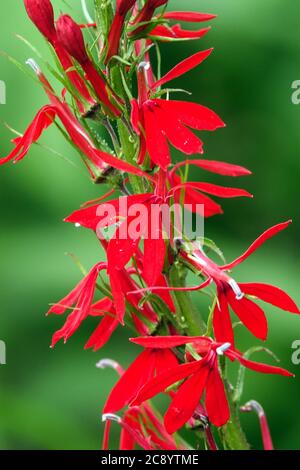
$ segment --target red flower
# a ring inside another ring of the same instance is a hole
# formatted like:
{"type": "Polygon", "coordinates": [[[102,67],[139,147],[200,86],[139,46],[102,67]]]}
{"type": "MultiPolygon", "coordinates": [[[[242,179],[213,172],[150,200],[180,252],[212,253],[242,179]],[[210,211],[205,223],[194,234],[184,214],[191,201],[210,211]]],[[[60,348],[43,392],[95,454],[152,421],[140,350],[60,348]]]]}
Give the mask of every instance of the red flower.
{"type": "Polygon", "coordinates": [[[82,322],[86,319],[90,312],[95,290],[97,278],[101,270],[106,269],[106,263],[97,263],[92,269],[85,278],[81,280],[79,284],[65,297],[51,307],[48,312],[47,315],[52,313],[60,315],[75,304],[75,307],[73,311],[68,317],[66,322],[62,328],[54,334],[52,341],[51,347],[54,347],[57,342],[63,337],[65,343],[74,333],[79,327],[82,322]]]}
{"type": "MultiPolygon", "coordinates": [[[[58,41],[54,20],[54,12],[50,0],[24,0],[25,7],[28,15],[32,21],[42,34],[49,42],[53,47],[68,77],[71,82],[79,92],[82,97],[92,106],[95,105],[95,101],[91,96],[83,80],[80,76],[77,71],[71,70],[73,66],[72,60],[67,52],[58,41]]],[[[78,107],[81,113],[85,112],[84,106],[76,99],[78,107]]]]}
{"type": "Polygon", "coordinates": [[[114,413],[126,406],[134,399],[139,391],[143,386],[147,382],[156,375],[159,375],[169,369],[172,369],[179,364],[174,354],[168,349],[163,349],[149,348],[142,352],[133,362],[121,377],[110,393],[104,407],[103,413],[114,413]]]}
{"type": "MultiPolygon", "coordinates": [[[[107,413],[102,416],[102,420],[105,421],[105,427],[102,450],[108,450],[111,424],[115,420],[122,428],[119,447],[120,450],[134,450],[136,445],[148,450],[160,449],[169,450],[174,450],[178,448],[183,449],[186,447],[182,444],[178,444],[171,435],[167,433],[161,418],[156,411],[153,410],[150,404],[146,403],[138,407],[132,407],[125,411],[122,418],[112,413],[107,413]]],[[[111,367],[117,371],[120,377],[125,372],[118,363],[109,359],[104,359],[97,362],[97,367],[102,368],[111,367]]]]}
{"type": "Polygon", "coordinates": [[[77,62],[81,65],[93,87],[101,103],[114,115],[119,117],[121,114],[120,105],[121,103],[119,98],[114,93],[106,81],[103,74],[98,69],[97,71],[86,51],[82,32],[80,26],[76,23],[73,20],[69,15],[64,15],[59,18],[56,26],[57,28],[57,34],[60,42],[70,55],[75,58],[77,62]]]}
{"type": "Polygon", "coordinates": [[[237,315],[243,324],[251,331],[253,335],[261,339],[266,340],[268,328],[266,317],[262,309],[255,303],[246,296],[250,295],[289,312],[300,314],[299,310],[296,304],[285,292],[278,288],[271,285],[260,283],[237,283],[227,272],[242,262],[247,258],[262,244],[267,240],[288,226],[290,221],[273,226],[256,239],[244,254],[232,262],[223,266],[219,266],[207,257],[201,248],[192,243],[188,252],[181,251],[182,257],[198,269],[206,278],[208,283],[212,281],[216,284],[218,300],[214,310],[213,319],[213,324],[215,336],[218,341],[228,341],[233,345],[234,339],[232,326],[228,307],[230,306],[237,315]]]}
{"type": "Polygon", "coordinates": [[[141,10],[137,15],[132,24],[137,26],[133,31],[129,33],[129,36],[136,36],[141,34],[146,28],[146,31],[148,27],[147,23],[150,22],[153,16],[156,9],[161,6],[166,4],[169,0],[147,0],[144,6],[141,10]]]}
{"type": "MultiPolygon", "coordinates": [[[[24,158],[29,150],[30,146],[38,140],[42,133],[51,123],[55,116],[59,117],[71,140],[79,150],[98,169],[105,173],[109,166],[116,168],[122,171],[127,171],[137,175],[146,177],[148,179],[152,179],[152,177],[134,166],[94,147],[94,143],[71,111],[67,103],[60,100],[56,95],[50,84],[33,59],[29,59],[27,63],[31,66],[41,82],[47,95],[50,99],[51,105],[44,106],[38,113],[22,137],[12,140],[16,145],[15,149],[6,157],[0,160],[0,165],[12,160],[16,162],[24,158]]],[[[96,177],[87,162],[85,162],[93,178],[96,177]]]]}
{"type": "Polygon", "coordinates": [[[285,376],[292,376],[293,374],[281,368],[255,362],[245,359],[240,352],[232,348],[230,343],[221,344],[205,337],[166,336],[168,337],[154,337],[136,338],[131,341],[147,348],[146,351],[158,350],[165,351],[185,344],[192,343],[196,354],[202,359],[195,359],[189,352],[188,356],[189,362],[168,369],[164,372],[159,374],[141,387],[131,405],[136,406],[155,396],[177,382],[185,380],[179,387],[177,392],[172,396],[172,400],[164,419],[166,430],[171,434],[181,428],[193,415],[205,390],[205,406],[210,421],[216,426],[223,426],[230,419],[230,412],[223,383],[220,374],[218,366],[218,355],[224,355],[232,361],[236,360],[246,367],[255,371],[270,374],[277,374],[285,376]]]}
{"type": "Polygon", "coordinates": [[[183,61],[174,68],[157,82],[153,84],[149,91],[146,81],[146,71],[149,64],[141,62],[138,72],[139,96],[139,102],[132,100],[132,115],[131,119],[133,127],[141,139],[141,150],[138,162],[143,163],[146,149],[153,164],[155,164],[166,170],[171,161],[167,138],[172,144],[172,145],[184,153],[189,155],[197,153],[203,153],[203,142],[191,132],[189,128],[212,131],[225,125],[221,119],[212,111],[204,106],[189,102],[169,100],[165,100],[151,97],[151,93],[160,86],[175,78],[180,76],[199,64],[210,54],[212,50],[197,53],[183,61]]]}
{"type": "Polygon", "coordinates": [[[111,57],[118,54],[120,40],[124,24],[125,19],[127,14],[132,8],[136,2],[136,0],[118,0],[116,4],[116,11],[108,36],[108,44],[105,62],[107,63],[111,57]]]}

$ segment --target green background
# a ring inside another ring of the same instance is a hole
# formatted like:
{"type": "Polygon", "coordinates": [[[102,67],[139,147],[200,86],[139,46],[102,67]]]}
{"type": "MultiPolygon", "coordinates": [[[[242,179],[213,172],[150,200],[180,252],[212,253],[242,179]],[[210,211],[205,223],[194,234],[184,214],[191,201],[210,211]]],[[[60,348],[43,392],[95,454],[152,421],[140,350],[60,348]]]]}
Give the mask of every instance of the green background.
{"type": "MultiPolygon", "coordinates": [[[[0,256],[0,338],[7,344],[7,366],[0,366],[0,449],[95,449],[100,447],[102,429],[100,414],[103,403],[116,378],[113,371],[98,371],[94,365],[101,357],[112,357],[127,366],[139,350],[128,344],[126,334],[121,332],[99,353],[83,352],[83,345],[95,326],[93,319],[87,322],[66,345],[58,344],[54,351],[49,349],[51,335],[62,323],[62,318],[44,318],[49,303],[59,299],[71,289],[81,276],[77,268],[65,252],[75,253],[88,268],[98,261],[101,253],[97,242],[91,233],[62,223],[62,219],[83,202],[99,195],[99,188],[91,183],[75,152],[67,145],[53,127],[40,140],[43,145],[52,147],[72,161],[73,165],[43,148],[35,146],[26,160],[15,166],[10,164],[0,168],[1,207],[0,256]]],[[[255,194],[255,200],[228,200],[223,203],[225,214],[206,221],[206,236],[215,240],[229,260],[239,255],[258,234],[271,225],[293,217],[294,223],[289,229],[272,240],[235,271],[235,279],[242,281],[262,281],[272,283],[285,289],[299,302],[299,239],[300,107],[291,103],[291,83],[300,78],[299,4],[294,0],[242,0],[208,0],[183,2],[173,0],[169,9],[197,9],[218,14],[211,32],[200,41],[163,46],[163,68],[164,72],[191,53],[213,46],[216,50],[205,63],[185,77],[177,80],[174,85],[193,90],[193,99],[214,109],[227,122],[227,128],[205,136],[206,157],[245,165],[253,171],[253,176],[236,181],[209,175],[208,181],[243,186],[255,194]]],[[[276,449],[299,449],[299,406],[300,378],[290,379],[247,372],[244,400],[255,398],[264,406],[268,416],[276,449]]],[[[7,84],[7,105],[0,105],[1,133],[1,156],[5,156],[12,147],[10,143],[11,134],[4,126],[5,122],[20,131],[24,130],[46,98],[39,87],[4,58],[0,57],[0,78],[7,84]]],[[[26,17],[22,1],[12,0],[1,5],[1,48],[23,63],[32,53],[15,35],[23,35],[35,44],[42,53],[48,53],[44,41],[26,17]]],[[[291,363],[291,343],[300,337],[300,318],[266,305],[270,332],[267,344],[282,360],[282,364],[300,376],[300,367],[291,363]]],[[[262,448],[257,418],[253,415],[243,416],[243,423],[253,447],[262,448]]],[[[241,328],[239,346],[243,349],[259,343],[241,328]]],[[[57,12],[67,9],[62,1],[53,0],[57,12]]],[[[74,13],[75,17],[81,20],[78,0],[74,13]]],[[[273,361],[262,353],[256,359],[273,361]]],[[[204,174],[198,172],[194,175],[202,179],[204,174]]]]}

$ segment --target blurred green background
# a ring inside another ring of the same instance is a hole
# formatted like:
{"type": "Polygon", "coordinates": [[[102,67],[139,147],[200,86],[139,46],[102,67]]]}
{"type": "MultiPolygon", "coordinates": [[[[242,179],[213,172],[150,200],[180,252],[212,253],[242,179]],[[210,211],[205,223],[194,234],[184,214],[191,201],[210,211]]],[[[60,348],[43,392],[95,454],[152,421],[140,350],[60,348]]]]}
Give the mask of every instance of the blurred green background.
{"type": "MultiPolygon", "coordinates": [[[[89,231],[76,230],[70,225],[62,223],[63,218],[85,201],[98,196],[100,190],[91,183],[77,156],[53,128],[48,130],[40,143],[52,147],[72,161],[74,165],[38,146],[31,149],[29,157],[16,166],[10,164],[0,168],[1,207],[0,258],[0,283],[1,297],[0,338],[7,344],[7,365],[0,368],[0,449],[99,449],[102,430],[100,412],[105,399],[117,376],[111,371],[98,371],[94,365],[101,357],[112,357],[127,366],[139,349],[128,345],[125,333],[121,332],[99,353],[83,352],[84,343],[96,324],[89,320],[66,345],[58,344],[54,351],[49,349],[51,335],[62,323],[62,318],[44,318],[49,303],[59,299],[73,287],[80,276],[77,268],[65,252],[75,253],[87,267],[98,261],[100,253],[97,241],[89,231]]],[[[193,99],[211,107],[227,122],[227,129],[205,136],[206,157],[245,165],[253,171],[253,177],[242,179],[236,183],[254,193],[255,200],[233,200],[224,202],[225,215],[206,221],[206,235],[220,245],[228,259],[238,255],[258,234],[271,225],[292,217],[295,223],[286,231],[271,241],[236,271],[235,278],[241,281],[264,281],[283,287],[300,303],[299,237],[300,107],[291,103],[291,83],[300,78],[299,4],[293,0],[242,0],[214,0],[190,1],[172,0],[169,9],[196,9],[218,15],[211,32],[200,41],[181,44],[166,45],[163,49],[163,68],[164,72],[191,53],[213,46],[216,51],[205,63],[185,77],[176,81],[176,86],[193,90],[193,99]]],[[[279,449],[299,449],[299,412],[300,366],[291,364],[291,343],[300,337],[300,319],[266,305],[270,333],[267,344],[282,360],[282,364],[299,375],[296,379],[263,376],[247,371],[244,400],[255,398],[264,406],[270,422],[275,446],[279,449]]],[[[22,132],[41,105],[47,102],[42,90],[32,81],[4,58],[0,57],[0,78],[7,84],[7,105],[0,105],[1,133],[1,156],[5,156],[11,148],[11,133],[4,127],[5,122],[22,132]]],[[[23,35],[35,44],[42,53],[49,54],[44,41],[26,17],[22,0],[12,0],[1,5],[1,49],[23,62],[33,53],[15,35],[23,35]]],[[[248,414],[242,419],[250,442],[256,448],[262,448],[257,418],[248,414]]],[[[259,343],[241,328],[239,346],[243,349],[259,343]]],[[[209,175],[209,181],[229,185],[237,182],[209,175]]],[[[82,20],[79,0],[72,3],[75,17],[82,20]]],[[[57,12],[66,11],[66,2],[53,0],[57,12]]],[[[260,353],[256,358],[273,362],[260,353]]],[[[198,171],[194,176],[203,177],[198,171]]]]}

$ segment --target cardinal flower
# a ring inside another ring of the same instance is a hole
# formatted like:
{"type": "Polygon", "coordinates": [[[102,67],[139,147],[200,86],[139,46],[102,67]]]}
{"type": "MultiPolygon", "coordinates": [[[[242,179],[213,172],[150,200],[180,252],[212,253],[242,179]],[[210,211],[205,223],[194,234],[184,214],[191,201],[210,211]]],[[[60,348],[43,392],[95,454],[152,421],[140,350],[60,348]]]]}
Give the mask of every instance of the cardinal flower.
{"type": "Polygon", "coordinates": [[[194,40],[203,37],[206,33],[210,31],[210,27],[198,29],[199,30],[189,30],[183,29],[179,22],[173,25],[169,25],[169,20],[181,21],[195,23],[200,23],[212,20],[217,17],[216,15],[208,14],[197,12],[174,11],[172,12],[164,12],[162,16],[163,20],[168,20],[168,24],[159,24],[152,29],[148,32],[148,36],[152,39],[163,41],[190,40],[194,40]]]}
{"type": "MultiPolygon", "coordinates": [[[[52,340],[52,348],[62,337],[65,342],[73,335],[88,316],[97,317],[101,317],[101,321],[85,345],[85,349],[91,348],[95,351],[103,347],[107,342],[120,323],[120,319],[117,314],[114,304],[114,301],[106,297],[92,304],[96,286],[97,279],[100,271],[107,270],[107,263],[98,263],[92,269],[78,285],[64,298],[52,306],[48,312],[48,315],[52,313],[59,315],[64,314],[67,309],[72,309],[63,327],[54,334],[52,340]]],[[[124,269],[119,272],[119,281],[122,294],[128,303],[128,309],[133,325],[138,333],[142,335],[146,335],[151,333],[150,326],[155,327],[158,321],[158,317],[148,302],[144,302],[142,306],[138,303],[142,300],[142,294],[132,295],[127,294],[138,287],[131,277],[129,272],[124,269]]]]}
{"type": "Polygon", "coordinates": [[[166,348],[164,349],[148,348],[139,355],[128,368],[120,378],[110,393],[104,407],[103,413],[114,413],[120,410],[129,404],[135,397],[144,384],[157,375],[159,376],[162,373],[177,366],[178,362],[172,351],[166,348]]]}
{"type": "MultiPolygon", "coordinates": [[[[175,231],[180,229],[180,220],[176,220],[173,228],[169,211],[171,198],[179,193],[179,189],[184,189],[186,196],[185,202],[192,202],[190,209],[194,212],[204,204],[205,215],[212,215],[220,211],[220,207],[209,198],[203,195],[199,190],[216,194],[222,197],[251,196],[247,191],[235,188],[230,188],[204,183],[196,183],[176,184],[168,190],[166,181],[173,181],[175,175],[170,176],[161,169],[157,175],[154,192],[123,197],[76,211],[64,220],[95,230],[101,237],[103,228],[117,224],[116,230],[108,245],[107,254],[110,282],[117,311],[120,318],[124,316],[125,307],[124,300],[124,291],[122,287],[122,270],[133,256],[142,260],[142,268],[140,274],[148,286],[159,285],[164,288],[165,282],[162,274],[167,250],[167,240],[172,241],[175,231]],[[143,237],[143,254],[141,257],[139,245],[143,237]]],[[[240,167],[219,162],[220,171],[232,174],[246,174],[247,170],[240,167]]],[[[218,162],[212,162],[211,169],[218,171],[218,162]]],[[[172,304],[168,298],[164,298],[168,305],[173,311],[172,304]]],[[[197,164],[201,166],[201,161],[197,164]]]]}
{"type": "MultiPolygon", "coordinates": [[[[29,59],[27,62],[32,68],[42,84],[51,104],[45,106],[38,112],[33,121],[29,126],[22,137],[13,140],[15,147],[13,151],[6,157],[0,160],[0,165],[4,164],[12,160],[16,163],[25,157],[31,145],[37,141],[43,132],[53,121],[56,116],[60,119],[72,142],[85,157],[104,175],[109,168],[113,167],[123,171],[129,171],[136,175],[143,176],[148,179],[151,178],[148,174],[128,163],[117,158],[110,154],[95,148],[92,140],[71,111],[67,103],[59,99],[56,95],[51,85],[33,59],[29,59]]],[[[96,178],[85,158],[85,162],[93,178],[96,178]]]]}
{"type": "Polygon", "coordinates": [[[132,8],[136,2],[136,0],[117,0],[116,6],[116,10],[114,18],[112,22],[108,36],[108,44],[106,56],[106,64],[113,56],[118,54],[120,40],[125,20],[127,14],[132,8]]]}
{"type": "Polygon", "coordinates": [[[225,127],[223,121],[211,110],[203,106],[190,102],[160,99],[151,95],[162,85],[180,76],[198,65],[213,51],[211,49],[197,53],[180,63],[158,81],[153,84],[150,91],[147,82],[147,69],[150,65],[144,62],[140,63],[138,70],[139,101],[132,100],[132,113],[131,120],[134,129],[141,139],[141,149],[139,159],[140,164],[144,162],[147,150],[152,163],[166,170],[171,162],[168,141],[175,147],[187,155],[198,153],[203,153],[203,143],[190,129],[213,131],[220,127],[225,127]]]}
{"type": "MultiPolygon", "coordinates": [[[[105,426],[102,450],[108,450],[111,425],[112,422],[117,422],[122,428],[120,437],[119,450],[134,450],[137,445],[144,449],[151,450],[159,449],[168,450],[174,450],[179,447],[182,451],[186,447],[180,443],[177,436],[176,440],[166,431],[161,417],[152,407],[148,402],[138,407],[132,407],[124,411],[122,418],[112,413],[107,413],[102,416],[102,420],[105,422],[105,426]]],[[[116,362],[110,359],[102,359],[97,363],[97,367],[101,369],[112,367],[121,377],[124,373],[124,369],[116,362]]]]}
{"type": "Polygon", "coordinates": [[[172,400],[164,419],[166,430],[171,434],[179,430],[193,415],[205,391],[205,406],[210,422],[216,426],[223,426],[230,419],[230,411],[224,387],[218,366],[218,357],[223,355],[233,361],[237,360],[243,366],[258,372],[288,376],[294,375],[284,369],[251,361],[244,358],[240,352],[236,350],[228,343],[218,343],[207,337],[166,336],[168,337],[152,337],[138,338],[131,340],[135,343],[145,347],[147,351],[157,350],[168,351],[173,348],[191,343],[194,353],[187,353],[188,362],[178,365],[159,374],[141,387],[131,404],[133,406],[137,406],[173,385],[184,380],[178,388],[177,392],[172,396],[172,400]]]}
{"type": "MultiPolygon", "coordinates": [[[[54,13],[52,4],[50,0],[24,0],[25,7],[28,15],[32,21],[44,37],[47,39],[54,49],[60,62],[70,81],[78,91],[80,96],[92,107],[97,103],[91,96],[84,81],[76,70],[74,70],[72,59],[58,40],[54,19],[54,13]]],[[[83,104],[76,97],[76,101],[79,109],[82,114],[86,112],[83,104]]]]}
{"type": "Polygon", "coordinates": [[[181,250],[181,256],[199,270],[206,278],[205,286],[214,281],[217,289],[217,300],[213,315],[213,323],[214,331],[217,341],[228,341],[233,345],[234,337],[229,311],[229,305],[236,314],[244,325],[251,331],[253,335],[261,339],[265,340],[267,336],[268,328],[266,317],[262,308],[255,303],[251,298],[254,297],[271,304],[286,311],[299,314],[299,309],[293,300],[283,291],[277,287],[263,283],[237,283],[228,272],[246,259],[266,241],[287,227],[291,221],[288,221],[274,226],[267,230],[255,240],[245,253],[230,263],[222,266],[219,266],[209,258],[197,244],[192,243],[187,251],[181,250]]]}
{"type": "Polygon", "coordinates": [[[91,83],[100,101],[109,112],[114,116],[120,117],[122,113],[120,107],[122,103],[110,87],[101,71],[97,70],[87,53],[81,28],[69,15],[62,15],[59,19],[56,26],[57,30],[57,34],[60,42],[72,57],[74,57],[81,66],[85,72],[87,77],[91,83]]]}
{"type": "MultiPolygon", "coordinates": [[[[156,9],[166,4],[169,0],[147,0],[145,4],[141,10],[140,10],[131,25],[137,26],[128,35],[132,37],[140,35],[143,31],[148,29],[148,22],[150,22],[154,15],[156,9]]],[[[152,30],[153,28],[151,28],[151,23],[149,26],[152,30]]]]}

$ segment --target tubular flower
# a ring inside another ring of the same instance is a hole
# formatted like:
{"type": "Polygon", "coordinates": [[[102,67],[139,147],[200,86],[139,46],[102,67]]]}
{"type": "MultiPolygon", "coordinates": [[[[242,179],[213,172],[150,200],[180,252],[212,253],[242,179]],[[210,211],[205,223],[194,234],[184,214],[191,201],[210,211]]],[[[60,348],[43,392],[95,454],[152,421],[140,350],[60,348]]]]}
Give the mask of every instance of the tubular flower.
{"type": "Polygon", "coordinates": [[[273,441],[263,408],[255,399],[241,406],[245,367],[259,373],[292,376],[286,369],[250,360],[251,354],[262,349],[271,354],[266,348],[251,347],[243,354],[236,347],[231,315],[235,314],[255,337],[265,341],[268,331],[266,315],[258,302],[262,301],[296,314],[300,313],[296,303],[282,290],[267,283],[238,283],[231,271],[252,254],[267,240],[287,227],[290,221],[273,226],[257,238],[243,254],[230,263],[214,261],[208,254],[208,248],[222,259],[222,252],[203,230],[202,218],[224,213],[216,198],[253,197],[248,191],[231,184],[222,186],[204,178],[190,180],[189,167],[227,177],[237,177],[252,174],[245,167],[221,161],[202,159],[204,144],[197,131],[214,131],[225,126],[223,120],[211,109],[191,101],[173,100],[173,92],[185,91],[169,88],[169,83],[202,64],[212,53],[212,48],[196,51],[162,75],[160,43],[199,39],[211,29],[201,25],[214,19],[216,15],[187,11],[166,11],[168,0],[94,0],[95,12],[90,14],[84,0],[80,3],[87,24],[78,24],[64,12],[56,22],[51,0],[23,0],[28,16],[48,42],[56,55],[54,68],[47,64],[49,72],[62,86],[56,90],[33,59],[26,60],[47,97],[46,103],[36,114],[23,135],[16,133],[10,153],[0,160],[0,164],[21,161],[53,122],[79,154],[94,182],[109,186],[98,198],[87,202],[67,217],[65,221],[91,230],[99,243],[103,257],[91,268],[68,294],[49,308],[48,314],[58,315],[62,322],[52,337],[51,348],[61,341],[67,342],[88,321],[94,325],[85,342],[84,348],[96,351],[106,345],[116,330],[125,326],[135,333],[131,342],[144,348],[126,370],[110,358],[97,362],[99,370],[111,366],[120,375],[105,402],[102,416],[104,427],[103,449],[109,449],[110,431],[114,421],[120,425],[120,449],[173,450],[189,450],[196,439],[196,449],[250,449],[239,421],[239,412],[257,411],[265,449],[273,449],[273,441]],[[188,291],[203,291],[207,286],[214,293],[206,323],[188,291]],[[163,419],[149,400],[164,392],[170,403],[163,419]],[[238,378],[235,385],[227,372],[228,360],[239,364],[238,378]],[[176,164],[171,157],[172,147],[184,155],[176,164]],[[189,285],[189,272],[201,279],[194,287],[189,285]],[[185,425],[184,440],[176,433],[185,425]],[[184,29],[183,23],[193,23],[194,29],[184,29]],[[189,443],[189,431],[194,431],[194,435],[189,443]],[[217,435],[217,428],[226,425],[217,435]]]}
{"type": "Polygon", "coordinates": [[[171,370],[178,365],[178,361],[170,349],[164,349],[148,348],[139,355],[121,377],[110,393],[103,410],[103,413],[114,413],[120,410],[129,404],[135,397],[144,384],[157,375],[158,376],[168,370],[171,370]]]}
{"type": "MultiPolygon", "coordinates": [[[[77,71],[71,70],[73,67],[73,63],[69,55],[60,43],[57,36],[54,19],[54,13],[51,1],[49,0],[24,0],[26,10],[29,17],[44,37],[47,39],[54,49],[61,64],[73,86],[78,90],[79,94],[92,108],[96,103],[90,94],[85,83],[77,71]]],[[[82,103],[76,98],[77,105],[81,113],[85,113],[85,109],[82,103]]]]}
{"type": "Polygon", "coordinates": [[[170,100],[165,100],[151,97],[151,94],[160,86],[180,76],[200,64],[211,52],[210,50],[197,53],[193,56],[183,61],[158,81],[152,85],[151,90],[148,87],[146,80],[146,71],[149,66],[148,63],[141,63],[138,72],[139,96],[139,101],[133,100],[131,120],[134,129],[141,139],[141,150],[139,158],[139,164],[144,162],[147,150],[152,163],[166,170],[171,162],[168,141],[179,150],[188,155],[199,153],[203,153],[203,144],[201,140],[192,133],[189,129],[213,131],[220,127],[226,126],[221,119],[211,110],[203,106],[189,102],[170,100]]]}
{"type": "Polygon", "coordinates": [[[115,116],[119,117],[121,114],[120,106],[121,102],[109,86],[101,72],[97,70],[88,55],[86,50],[82,33],[80,26],[76,23],[73,20],[69,15],[62,15],[57,22],[57,32],[59,40],[63,46],[68,52],[81,65],[93,87],[101,103],[115,116]]]}
{"type": "Polygon", "coordinates": [[[120,40],[122,33],[126,16],[133,7],[137,0],[118,0],[116,4],[116,10],[114,18],[112,22],[108,37],[108,44],[105,62],[107,63],[113,56],[118,54],[120,40]]]}
{"type": "Polygon", "coordinates": [[[218,356],[224,356],[233,361],[237,360],[242,365],[257,372],[287,376],[293,375],[285,369],[251,361],[244,358],[240,352],[236,350],[228,343],[218,343],[207,337],[199,337],[169,336],[165,337],[154,337],[136,338],[131,341],[145,347],[147,351],[157,350],[166,351],[173,348],[191,343],[195,352],[201,359],[196,359],[188,353],[189,362],[168,369],[147,382],[140,389],[130,405],[137,406],[180,381],[185,380],[179,387],[172,400],[164,419],[166,430],[171,434],[179,430],[193,415],[205,390],[205,406],[210,422],[216,426],[223,426],[230,419],[230,412],[223,383],[220,374],[218,366],[218,356]]]}
{"type": "MultiPolygon", "coordinates": [[[[82,154],[98,169],[105,174],[108,167],[113,167],[123,171],[128,171],[134,174],[148,178],[150,177],[141,170],[124,161],[118,159],[112,155],[95,148],[92,140],[72,113],[67,103],[63,102],[56,96],[52,87],[35,62],[31,59],[27,62],[34,70],[42,84],[46,93],[50,99],[51,105],[43,107],[38,113],[22,137],[14,140],[16,147],[8,156],[0,160],[0,165],[12,160],[16,163],[25,157],[31,145],[37,141],[42,133],[51,123],[55,116],[59,117],[71,140],[82,154]]],[[[93,178],[96,178],[93,172],[88,166],[93,178]]]]}
{"type": "MultiPolygon", "coordinates": [[[[116,200],[109,201],[76,211],[64,220],[96,231],[100,231],[99,235],[102,236],[102,229],[117,224],[115,234],[109,242],[107,251],[108,269],[112,289],[118,314],[122,318],[125,310],[124,297],[121,286],[120,273],[134,255],[141,258],[143,267],[140,274],[148,286],[159,285],[163,287],[163,278],[162,274],[166,252],[166,239],[172,239],[173,235],[179,227],[181,221],[175,221],[175,227],[171,227],[171,221],[169,217],[163,217],[164,210],[168,207],[171,197],[183,188],[186,192],[186,203],[192,201],[191,210],[200,212],[200,204],[204,204],[205,215],[212,215],[218,211],[214,207],[220,208],[211,199],[196,191],[196,189],[216,194],[222,197],[251,196],[245,191],[240,189],[223,187],[206,183],[187,183],[183,185],[177,184],[168,191],[166,186],[167,178],[166,173],[160,170],[157,179],[154,192],[139,195],[125,196],[116,200]],[[139,246],[141,239],[144,238],[142,257],[140,257],[139,246]],[[141,228],[136,230],[137,224],[141,228]],[[164,232],[170,236],[165,237],[164,232]]],[[[228,172],[238,171],[247,173],[245,168],[227,165],[228,172]]],[[[168,305],[173,310],[172,304],[168,301],[168,305]]],[[[214,162],[215,168],[218,162],[214,162]]]]}
{"type": "Polygon", "coordinates": [[[265,340],[267,336],[268,328],[266,317],[262,309],[252,300],[248,296],[256,298],[289,312],[299,314],[299,309],[293,300],[282,290],[272,285],[261,283],[238,283],[227,273],[250,256],[255,251],[267,240],[286,228],[292,222],[290,221],[273,226],[267,230],[255,240],[245,253],[230,263],[222,266],[219,266],[207,257],[201,248],[193,244],[190,252],[181,251],[182,257],[198,269],[209,282],[213,281],[217,289],[217,301],[213,315],[213,324],[215,336],[218,341],[228,341],[233,345],[234,337],[229,311],[229,305],[241,321],[251,332],[255,336],[261,339],[265,340]]]}

